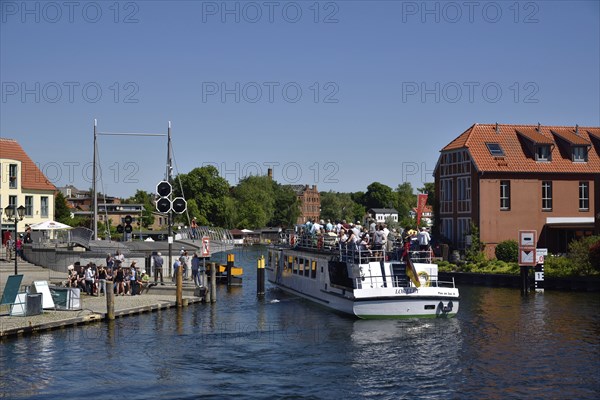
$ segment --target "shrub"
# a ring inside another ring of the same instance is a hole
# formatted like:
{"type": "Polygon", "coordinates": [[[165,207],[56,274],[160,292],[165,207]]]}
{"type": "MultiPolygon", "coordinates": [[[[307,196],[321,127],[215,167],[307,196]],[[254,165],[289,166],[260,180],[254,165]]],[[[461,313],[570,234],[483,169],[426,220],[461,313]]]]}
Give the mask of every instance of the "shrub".
{"type": "Polygon", "coordinates": [[[513,240],[505,240],[497,245],[495,249],[495,254],[497,259],[506,262],[518,262],[518,245],[517,241],[513,240]]]}
{"type": "Polygon", "coordinates": [[[568,258],[572,261],[573,265],[576,269],[578,275],[592,275],[598,272],[598,268],[592,266],[592,247],[600,241],[600,236],[588,236],[578,240],[574,240],[569,243],[569,253],[568,258]]]}
{"type": "Polygon", "coordinates": [[[600,241],[599,239],[596,243],[592,244],[590,248],[589,257],[591,264],[592,268],[597,272],[600,272],[600,241]]]}
{"type": "Polygon", "coordinates": [[[574,276],[578,275],[577,270],[573,263],[569,258],[565,257],[551,257],[545,257],[544,272],[545,276],[552,277],[565,277],[574,276]]]}

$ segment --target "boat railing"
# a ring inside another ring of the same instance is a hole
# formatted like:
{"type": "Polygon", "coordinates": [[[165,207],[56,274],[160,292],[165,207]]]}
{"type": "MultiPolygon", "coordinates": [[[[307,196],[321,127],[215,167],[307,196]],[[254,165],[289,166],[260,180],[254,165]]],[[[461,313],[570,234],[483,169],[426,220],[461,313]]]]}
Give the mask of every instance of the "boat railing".
{"type": "MultiPolygon", "coordinates": [[[[374,288],[403,288],[408,289],[405,293],[416,292],[417,287],[412,281],[405,276],[392,275],[394,276],[369,275],[371,276],[363,276],[354,278],[354,287],[358,289],[369,288],[369,287],[374,288]]],[[[456,288],[454,278],[450,281],[439,281],[437,275],[428,275],[421,283],[420,287],[456,288]]]]}

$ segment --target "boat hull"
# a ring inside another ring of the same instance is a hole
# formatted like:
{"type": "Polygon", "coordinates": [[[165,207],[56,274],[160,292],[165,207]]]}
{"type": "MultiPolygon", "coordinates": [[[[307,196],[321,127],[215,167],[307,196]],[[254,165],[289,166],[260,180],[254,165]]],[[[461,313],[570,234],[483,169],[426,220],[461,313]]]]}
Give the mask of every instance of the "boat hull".
{"type": "Polygon", "coordinates": [[[372,262],[358,265],[344,262],[328,254],[286,249],[273,249],[266,267],[267,277],[270,283],[290,294],[298,296],[327,308],[363,319],[391,319],[451,317],[455,316],[459,308],[459,293],[457,288],[438,286],[436,281],[430,281],[429,277],[437,275],[437,266],[428,264],[415,264],[418,271],[425,276],[420,287],[415,287],[400,271],[402,266],[397,263],[393,265],[389,262],[372,262]]]}

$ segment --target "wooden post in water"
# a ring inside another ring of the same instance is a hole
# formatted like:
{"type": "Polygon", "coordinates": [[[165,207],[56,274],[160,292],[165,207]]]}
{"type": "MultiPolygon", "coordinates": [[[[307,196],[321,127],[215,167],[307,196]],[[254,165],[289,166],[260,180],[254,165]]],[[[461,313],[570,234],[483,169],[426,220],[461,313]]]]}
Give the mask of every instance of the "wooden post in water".
{"type": "Polygon", "coordinates": [[[211,279],[210,286],[211,298],[211,302],[213,303],[217,301],[216,290],[216,277],[217,263],[213,262],[212,264],[211,262],[211,279]]]}
{"type": "Polygon", "coordinates": [[[263,296],[265,293],[265,262],[264,255],[262,255],[257,261],[257,296],[263,296]]]}
{"type": "Polygon", "coordinates": [[[202,286],[204,287],[205,291],[204,295],[205,295],[204,299],[205,303],[210,303],[211,301],[211,296],[208,283],[207,282],[206,260],[206,259],[207,258],[203,258],[203,262],[202,281],[202,286]]]}
{"type": "Polygon", "coordinates": [[[114,307],[114,285],[113,281],[106,281],[105,294],[106,298],[107,308],[106,319],[109,320],[114,320],[115,318],[114,307]]]}
{"type": "Polygon", "coordinates": [[[176,275],[176,303],[177,307],[183,307],[182,288],[183,283],[182,276],[183,269],[181,265],[177,268],[176,275]]]}
{"type": "Polygon", "coordinates": [[[529,294],[529,268],[530,267],[521,265],[520,268],[520,279],[521,295],[526,296],[529,294]]]}

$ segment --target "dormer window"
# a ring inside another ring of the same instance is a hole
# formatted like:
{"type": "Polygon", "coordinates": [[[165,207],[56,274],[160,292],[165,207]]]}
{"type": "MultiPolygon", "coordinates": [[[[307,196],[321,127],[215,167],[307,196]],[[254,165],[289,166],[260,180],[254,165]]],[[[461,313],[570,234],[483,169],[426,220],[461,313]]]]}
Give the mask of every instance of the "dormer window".
{"type": "Polygon", "coordinates": [[[572,146],[572,161],[575,162],[587,162],[587,148],[583,146],[572,146]]]}
{"type": "Polygon", "coordinates": [[[499,143],[486,143],[486,145],[491,155],[495,157],[501,157],[505,155],[505,154],[502,148],[499,143]]]}
{"type": "Polygon", "coordinates": [[[537,146],[536,147],[536,151],[535,155],[536,161],[549,161],[551,160],[551,156],[550,145],[539,145],[537,146]]]}

